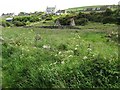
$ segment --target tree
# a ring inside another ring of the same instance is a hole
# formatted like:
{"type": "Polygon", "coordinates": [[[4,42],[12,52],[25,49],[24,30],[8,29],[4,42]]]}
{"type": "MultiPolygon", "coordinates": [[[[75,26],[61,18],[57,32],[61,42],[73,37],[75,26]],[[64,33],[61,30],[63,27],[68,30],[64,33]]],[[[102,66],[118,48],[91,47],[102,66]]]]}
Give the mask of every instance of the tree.
{"type": "Polygon", "coordinates": [[[104,11],[103,16],[111,16],[113,14],[112,10],[107,8],[105,12],[104,11]]]}

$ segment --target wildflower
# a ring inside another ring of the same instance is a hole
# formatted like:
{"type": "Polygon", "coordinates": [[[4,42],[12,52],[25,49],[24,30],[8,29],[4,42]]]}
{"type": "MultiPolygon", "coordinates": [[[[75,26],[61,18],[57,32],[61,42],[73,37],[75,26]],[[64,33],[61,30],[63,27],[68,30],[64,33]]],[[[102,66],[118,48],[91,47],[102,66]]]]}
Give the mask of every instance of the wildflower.
{"type": "Polygon", "coordinates": [[[36,49],[36,47],[32,47],[35,49],[36,49]]]}
{"type": "Polygon", "coordinates": [[[46,49],[50,49],[50,46],[48,45],[43,45],[43,48],[46,49]]]}
{"type": "Polygon", "coordinates": [[[113,34],[114,34],[113,30],[112,33],[113,34]]]}
{"type": "Polygon", "coordinates": [[[61,54],[61,50],[60,52],[57,54],[61,54]]]}
{"type": "Polygon", "coordinates": [[[15,43],[15,46],[17,46],[19,45],[15,43]]]}
{"type": "Polygon", "coordinates": [[[106,57],[103,58],[106,59],[106,57]]]}
{"type": "Polygon", "coordinates": [[[83,58],[84,60],[88,58],[89,57],[85,56],[83,58]]]}
{"type": "Polygon", "coordinates": [[[21,49],[24,50],[23,46],[21,49]]]}
{"type": "Polygon", "coordinates": [[[115,36],[118,37],[118,35],[115,36]]]}
{"type": "Polygon", "coordinates": [[[64,64],[66,62],[62,61],[61,64],[64,64]]]}
{"type": "Polygon", "coordinates": [[[80,39],[81,38],[78,34],[78,38],[80,39]]]}
{"type": "Polygon", "coordinates": [[[30,30],[33,32],[33,29],[30,30]]]}
{"type": "Polygon", "coordinates": [[[57,54],[54,55],[57,56],[57,54]]]}
{"type": "Polygon", "coordinates": [[[77,48],[74,49],[77,50],[77,48]]]}
{"type": "Polygon", "coordinates": [[[29,52],[31,50],[28,49],[27,51],[29,52]]]}
{"type": "Polygon", "coordinates": [[[92,51],[92,49],[90,48],[86,49],[89,51],[92,51]]]}
{"type": "Polygon", "coordinates": [[[52,64],[51,62],[50,67],[52,64]]]}
{"type": "Polygon", "coordinates": [[[77,48],[79,45],[76,45],[77,48]]]}
{"type": "Polygon", "coordinates": [[[54,65],[58,63],[56,62],[53,63],[54,65]]]}
{"type": "Polygon", "coordinates": [[[74,57],[71,55],[67,56],[70,57],[74,57]]]}
{"type": "Polygon", "coordinates": [[[68,50],[68,51],[65,52],[67,53],[73,53],[73,51],[72,50],[68,50]]]}

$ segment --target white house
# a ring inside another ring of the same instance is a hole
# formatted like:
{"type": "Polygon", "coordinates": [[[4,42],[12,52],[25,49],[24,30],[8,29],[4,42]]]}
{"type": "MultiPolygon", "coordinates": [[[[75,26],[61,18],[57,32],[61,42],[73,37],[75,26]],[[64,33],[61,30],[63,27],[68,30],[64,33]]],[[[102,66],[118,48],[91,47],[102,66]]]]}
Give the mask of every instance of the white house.
{"type": "Polygon", "coordinates": [[[47,7],[46,9],[46,13],[49,14],[55,14],[56,10],[56,6],[54,7],[47,7]]]}

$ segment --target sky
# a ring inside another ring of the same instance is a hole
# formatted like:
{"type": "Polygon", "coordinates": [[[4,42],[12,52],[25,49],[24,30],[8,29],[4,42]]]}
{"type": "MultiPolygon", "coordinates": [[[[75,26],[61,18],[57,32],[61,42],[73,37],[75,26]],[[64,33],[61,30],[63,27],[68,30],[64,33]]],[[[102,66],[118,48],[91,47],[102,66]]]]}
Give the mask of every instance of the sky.
{"type": "Polygon", "coordinates": [[[65,9],[75,7],[87,6],[96,5],[109,5],[118,4],[119,0],[1,0],[0,5],[0,15],[3,13],[13,13],[18,14],[20,12],[30,12],[41,11],[45,11],[47,6],[54,7],[56,4],[56,8],[59,9],[65,9]]]}

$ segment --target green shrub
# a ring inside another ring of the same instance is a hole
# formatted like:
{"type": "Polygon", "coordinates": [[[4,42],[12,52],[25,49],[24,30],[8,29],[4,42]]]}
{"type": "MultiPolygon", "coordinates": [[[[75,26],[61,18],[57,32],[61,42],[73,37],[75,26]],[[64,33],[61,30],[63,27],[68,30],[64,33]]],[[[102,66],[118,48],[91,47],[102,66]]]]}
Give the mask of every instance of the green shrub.
{"type": "Polygon", "coordinates": [[[88,19],[84,18],[79,18],[81,19],[75,20],[76,25],[86,25],[88,23],[88,19]]]}
{"type": "Polygon", "coordinates": [[[59,50],[67,50],[68,48],[66,44],[60,44],[58,47],[59,50]]]}
{"type": "Polygon", "coordinates": [[[45,20],[47,21],[52,20],[52,17],[47,17],[45,20]]]}
{"type": "Polygon", "coordinates": [[[25,22],[15,21],[12,23],[16,26],[25,26],[27,24],[25,22]]]}
{"type": "Polygon", "coordinates": [[[114,17],[110,16],[106,17],[105,16],[102,20],[103,25],[104,24],[109,23],[115,23],[116,21],[116,19],[114,17]]]}
{"type": "Polygon", "coordinates": [[[15,17],[13,20],[14,22],[18,21],[21,22],[25,22],[23,23],[28,22],[35,22],[39,21],[39,17],[35,16],[17,16],[19,17],[15,17]]]}
{"type": "Polygon", "coordinates": [[[70,19],[67,17],[61,17],[63,18],[59,18],[60,24],[63,25],[70,25],[70,19]]]}
{"type": "Polygon", "coordinates": [[[7,27],[11,26],[11,23],[6,21],[2,21],[2,25],[3,27],[7,27]]]}

